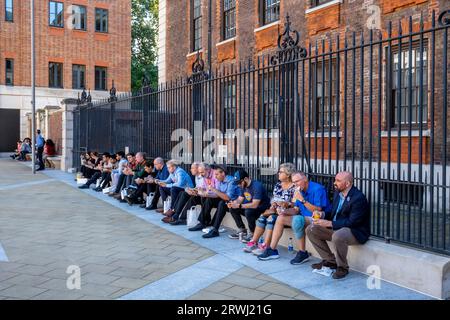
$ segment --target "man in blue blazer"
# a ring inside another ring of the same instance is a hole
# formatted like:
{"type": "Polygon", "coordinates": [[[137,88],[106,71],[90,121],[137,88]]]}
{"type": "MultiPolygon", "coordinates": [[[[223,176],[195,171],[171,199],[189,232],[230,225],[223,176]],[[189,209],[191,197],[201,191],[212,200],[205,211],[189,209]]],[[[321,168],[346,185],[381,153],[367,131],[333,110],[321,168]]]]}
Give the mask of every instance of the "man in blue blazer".
{"type": "Polygon", "coordinates": [[[333,203],[331,212],[322,213],[322,219],[317,219],[306,229],[306,233],[311,242],[323,260],[322,262],[311,265],[313,269],[320,269],[324,266],[336,270],[333,274],[333,279],[340,279],[345,277],[348,273],[349,267],[347,261],[348,246],[363,244],[368,240],[370,233],[370,212],[368,202],[364,194],[357,188],[353,184],[353,175],[349,172],[341,172],[336,175],[334,186],[336,191],[334,195],[333,203]],[[327,241],[332,241],[336,248],[336,254],[334,255],[328,246],[327,241]]]}

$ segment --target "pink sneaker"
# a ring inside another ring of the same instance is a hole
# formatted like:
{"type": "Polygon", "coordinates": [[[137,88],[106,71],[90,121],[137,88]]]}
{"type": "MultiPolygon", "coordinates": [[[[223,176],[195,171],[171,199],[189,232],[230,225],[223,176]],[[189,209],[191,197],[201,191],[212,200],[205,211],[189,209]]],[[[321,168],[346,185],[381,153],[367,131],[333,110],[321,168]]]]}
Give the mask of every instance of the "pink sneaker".
{"type": "Polygon", "coordinates": [[[252,250],[252,254],[256,255],[257,256],[263,253],[267,247],[265,243],[263,243],[259,245],[257,249],[252,250]]]}
{"type": "Polygon", "coordinates": [[[245,247],[243,249],[244,252],[250,253],[255,249],[258,247],[256,242],[252,241],[248,241],[250,242],[247,242],[245,247]]]}

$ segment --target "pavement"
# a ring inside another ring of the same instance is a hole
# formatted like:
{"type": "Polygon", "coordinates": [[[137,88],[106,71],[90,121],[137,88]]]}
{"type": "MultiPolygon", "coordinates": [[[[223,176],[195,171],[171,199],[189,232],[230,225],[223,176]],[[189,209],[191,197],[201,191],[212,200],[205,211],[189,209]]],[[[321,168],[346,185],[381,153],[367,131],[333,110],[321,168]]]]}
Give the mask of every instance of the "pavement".
{"type": "Polygon", "coordinates": [[[280,251],[281,259],[269,261],[258,261],[255,256],[243,252],[241,242],[229,239],[224,233],[219,238],[203,239],[200,232],[189,232],[185,226],[171,226],[160,222],[162,216],[154,211],[146,211],[136,206],[129,206],[95,191],[77,189],[73,174],[49,169],[32,176],[29,163],[21,163],[8,159],[0,159],[0,299],[109,299],[132,300],[148,299],[159,300],[210,300],[264,300],[268,299],[299,300],[321,299],[376,300],[397,300],[401,299],[426,300],[431,298],[420,293],[383,281],[375,289],[367,283],[374,282],[367,275],[352,271],[345,279],[337,281],[311,272],[311,265],[316,259],[299,266],[291,266],[288,261],[293,257],[282,247],[280,251]]]}

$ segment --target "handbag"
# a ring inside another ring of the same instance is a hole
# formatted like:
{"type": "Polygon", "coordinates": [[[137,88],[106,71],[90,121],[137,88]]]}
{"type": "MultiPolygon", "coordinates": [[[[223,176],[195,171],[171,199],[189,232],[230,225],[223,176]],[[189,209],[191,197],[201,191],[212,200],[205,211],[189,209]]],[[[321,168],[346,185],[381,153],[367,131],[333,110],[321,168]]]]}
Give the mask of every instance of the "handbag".
{"type": "Polygon", "coordinates": [[[202,209],[196,206],[192,206],[191,209],[187,210],[187,226],[188,228],[196,226],[198,223],[198,218],[200,214],[201,210],[202,209]]]}
{"type": "Polygon", "coordinates": [[[167,211],[170,210],[171,206],[171,200],[169,196],[164,202],[164,206],[163,207],[165,213],[167,211]]]}
{"type": "Polygon", "coordinates": [[[154,198],[155,194],[156,193],[151,192],[153,193],[149,193],[148,197],[147,195],[146,203],[146,207],[149,207],[151,204],[154,198]]]}

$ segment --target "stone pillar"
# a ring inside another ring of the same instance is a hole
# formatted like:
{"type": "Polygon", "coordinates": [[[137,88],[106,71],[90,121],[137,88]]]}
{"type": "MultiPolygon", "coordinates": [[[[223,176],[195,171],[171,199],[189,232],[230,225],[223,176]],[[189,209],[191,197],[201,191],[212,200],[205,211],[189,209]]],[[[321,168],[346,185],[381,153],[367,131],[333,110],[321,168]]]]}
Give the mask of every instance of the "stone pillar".
{"type": "Polygon", "coordinates": [[[67,171],[73,167],[73,128],[74,123],[73,120],[73,112],[77,105],[77,99],[65,99],[61,102],[62,116],[62,146],[61,169],[63,171],[67,171]]]}

